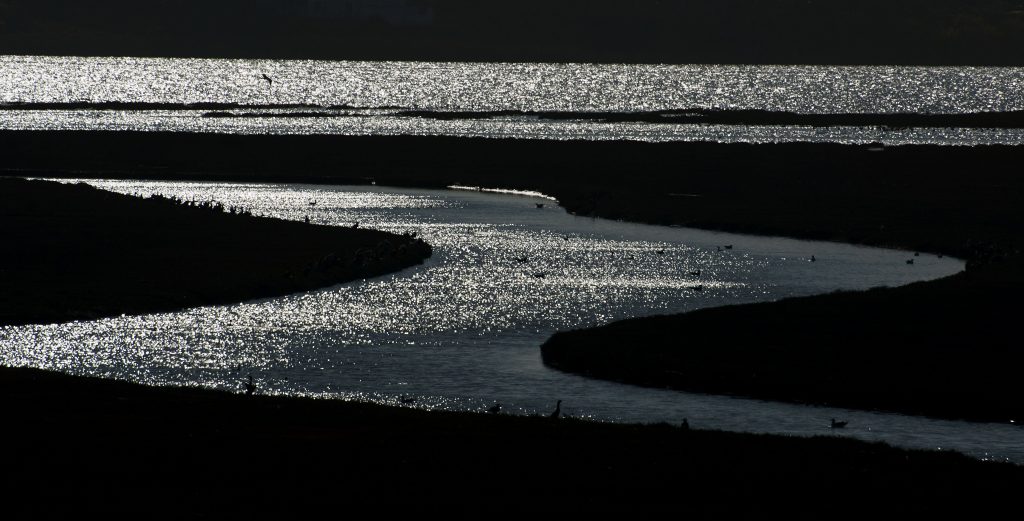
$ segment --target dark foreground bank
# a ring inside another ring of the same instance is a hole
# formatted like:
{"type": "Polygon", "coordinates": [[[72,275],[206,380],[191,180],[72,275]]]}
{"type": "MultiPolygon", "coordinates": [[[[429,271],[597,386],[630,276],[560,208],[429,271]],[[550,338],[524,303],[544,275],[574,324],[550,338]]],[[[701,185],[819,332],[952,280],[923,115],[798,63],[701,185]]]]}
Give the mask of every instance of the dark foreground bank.
{"type": "Polygon", "coordinates": [[[280,295],[383,274],[417,264],[430,255],[430,247],[418,239],[376,231],[322,226],[252,216],[245,208],[223,208],[204,201],[202,207],[162,198],[142,199],[99,190],[88,186],[0,178],[0,236],[6,245],[0,263],[0,325],[54,322],[163,311],[280,295]]]}
{"type": "Polygon", "coordinates": [[[155,388],[20,369],[0,369],[0,399],[5,425],[1,436],[8,451],[1,471],[9,484],[5,489],[5,514],[23,517],[58,513],[211,517],[301,513],[315,510],[335,516],[406,511],[439,512],[458,517],[554,511],[571,515],[669,513],[697,518],[786,514],[788,518],[859,517],[883,511],[892,515],[962,514],[976,516],[1004,512],[1024,484],[1024,469],[1012,465],[983,463],[952,453],[919,452],[831,437],[805,439],[681,429],[665,425],[639,426],[466,413],[428,412],[355,403],[237,395],[192,389],[155,388]]]}

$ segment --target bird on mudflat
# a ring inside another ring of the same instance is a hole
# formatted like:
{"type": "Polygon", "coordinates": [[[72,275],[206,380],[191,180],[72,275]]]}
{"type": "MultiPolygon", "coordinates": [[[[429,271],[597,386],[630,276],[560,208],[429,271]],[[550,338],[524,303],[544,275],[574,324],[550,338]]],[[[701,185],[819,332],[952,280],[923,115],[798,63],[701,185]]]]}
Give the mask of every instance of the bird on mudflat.
{"type": "Polygon", "coordinates": [[[555,410],[548,416],[551,418],[556,419],[560,417],[561,413],[561,406],[562,400],[558,400],[556,406],[555,410]]]}

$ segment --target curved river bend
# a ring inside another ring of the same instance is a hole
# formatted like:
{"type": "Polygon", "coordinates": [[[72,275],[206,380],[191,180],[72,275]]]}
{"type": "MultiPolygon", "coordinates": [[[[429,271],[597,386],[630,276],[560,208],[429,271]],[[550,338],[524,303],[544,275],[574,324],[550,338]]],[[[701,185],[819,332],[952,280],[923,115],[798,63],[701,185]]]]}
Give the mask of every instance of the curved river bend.
{"type": "Polygon", "coordinates": [[[685,416],[694,427],[801,435],[828,435],[828,418],[839,417],[851,422],[843,434],[907,447],[958,450],[980,458],[1024,462],[1024,432],[1015,426],[943,421],[892,414],[839,410],[645,388],[585,378],[552,370],[542,365],[538,346],[555,331],[590,326],[624,318],[851,289],[899,285],[953,274],[963,269],[962,261],[922,254],[911,267],[904,252],[839,244],[725,234],[679,228],[659,227],[571,216],[549,199],[518,195],[367,187],[166,182],[89,181],[96,186],[123,193],[178,195],[248,207],[258,214],[337,225],[359,225],[396,232],[416,231],[435,247],[429,262],[393,275],[280,298],[171,313],[55,325],[0,328],[0,364],[28,366],[156,384],[183,384],[240,391],[241,378],[252,372],[262,392],[398,403],[400,396],[415,396],[417,407],[480,411],[499,401],[511,413],[548,412],[560,398],[568,415],[615,421],[678,423],[685,416]]]}

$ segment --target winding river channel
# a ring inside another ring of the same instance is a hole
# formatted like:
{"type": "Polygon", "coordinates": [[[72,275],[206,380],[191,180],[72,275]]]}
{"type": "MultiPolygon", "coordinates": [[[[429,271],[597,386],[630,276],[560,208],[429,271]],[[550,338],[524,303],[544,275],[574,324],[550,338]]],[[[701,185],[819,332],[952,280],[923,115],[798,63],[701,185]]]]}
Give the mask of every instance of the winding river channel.
{"type": "Polygon", "coordinates": [[[475,190],[423,190],[374,187],[123,181],[87,181],[102,188],[127,194],[160,194],[219,201],[253,209],[254,213],[321,224],[367,227],[397,232],[416,231],[434,246],[434,256],[424,264],[391,275],[278,298],[178,312],[64,324],[0,328],[0,364],[37,367],[160,385],[189,385],[240,391],[243,378],[252,373],[261,392],[401,404],[401,398],[415,398],[415,408],[482,411],[499,401],[510,415],[548,412],[559,398],[567,415],[606,421],[679,423],[685,416],[693,427],[797,435],[830,435],[829,418],[849,420],[841,435],[914,448],[956,450],[979,458],[1024,462],[1024,431],[1017,426],[937,420],[893,414],[832,409],[646,388],[590,379],[549,369],[541,363],[539,345],[555,331],[595,325],[626,318],[835,291],[899,285],[951,275],[964,269],[963,261],[922,252],[911,266],[905,262],[913,253],[832,243],[749,236],[618,222],[570,215],[552,200],[535,195],[489,193],[475,190]]]}

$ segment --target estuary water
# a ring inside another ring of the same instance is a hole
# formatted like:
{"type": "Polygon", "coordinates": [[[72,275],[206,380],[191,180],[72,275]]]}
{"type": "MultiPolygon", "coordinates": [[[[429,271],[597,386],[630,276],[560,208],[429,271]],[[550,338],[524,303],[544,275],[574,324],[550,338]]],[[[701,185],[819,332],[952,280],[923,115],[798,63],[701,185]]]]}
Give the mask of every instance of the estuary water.
{"type": "Polygon", "coordinates": [[[362,226],[396,232],[415,231],[434,246],[434,256],[426,263],[392,275],[279,298],[177,312],[55,325],[0,328],[0,364],[35,367],[161,385],[193,385],[241,392],[244,377],[253,374],[260,392],[400,404],[403,397],[416,399],[412,406],[430,409],[483,411],[498,401],[509,414],[548,412],[560,398],[567,415],[610,421],[679,423],[685,416],[694,427],[801,435],[830,435],[829,418],[837,417],[851,422],[841,435],[917,448],[958,450],[979,458],[1024,462],[1024,432],[1017,426],[933,420],[900,415],[821,408],[637,387],[581,377],[549,369],[541,363],[539,345],[555,331],[597,325],[624,318],[851,289],[898,285],[950,275],[963,269],[963,262],[922,252],[913,265],[905,264],[912,253],[847,245],[633,224],[570,215],[549,198],[468,190],[439,191],[369,187],[171,182],[87,181],[102,188],[128,194],[159,194],[218,201],[254,209],[255,213],[322,224],[362,226]]]}
{"type": "Polygon", "coordinates": [[[796,124],[778,115],[896,114],[956,116],[1024,111],[1024,68],[540,64],[494,63],[357,62],[0,56],[0,129],[207,132],[248,134],[430,135],[556,139],[745,142],[753,143],[804,142],[970,145],[1024,143],[1021,114],[1010,124],[969,124],[957,119],[924,125],[881,119],[875,122],[796,124]],[[763,112],[745,123],[678,118],[690,111],[710,111],[725,116],[740,110],[763,112]]]}

